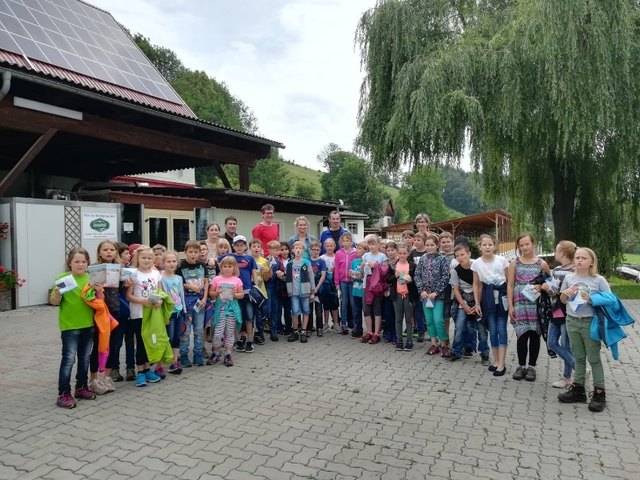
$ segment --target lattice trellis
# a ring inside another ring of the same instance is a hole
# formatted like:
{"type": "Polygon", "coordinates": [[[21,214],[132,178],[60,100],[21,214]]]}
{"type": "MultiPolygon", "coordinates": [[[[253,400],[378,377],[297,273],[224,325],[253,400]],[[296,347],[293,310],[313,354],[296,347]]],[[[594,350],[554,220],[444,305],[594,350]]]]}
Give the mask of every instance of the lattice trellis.
{"type": "Polygon", "coordinates": [[[65,215],[65,253],[68,253],[73,248],[81,245],[81,208],[79,207],[66,206],[64,211],[65,215]]]}

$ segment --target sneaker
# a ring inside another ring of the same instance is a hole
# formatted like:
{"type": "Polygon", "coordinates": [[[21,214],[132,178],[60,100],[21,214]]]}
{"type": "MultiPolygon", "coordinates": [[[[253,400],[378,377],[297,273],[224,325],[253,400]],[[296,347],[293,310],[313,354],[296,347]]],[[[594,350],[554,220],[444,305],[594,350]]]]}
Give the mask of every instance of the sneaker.
{"type": "Polygon", "coordinates": [[[431,346],[426,353],[428,355],[435,355],[439,353],[440,351],[439,347],[437,345],[433,344],[431,346]]]}
{"type": "Polygon", "coordinates": [[[289,342],[293,342],[299,340],[300,338],[298,333],[294,331],[295,332],[291,332],[291,334],[287,337],[287,341],[289,342]]]}
{"type": "Polygon", "coordinates": [[[398,351],[404,351],[404,345],[402,341],[398,341],[400,342],[396,342],[395,350],[398,351]]]}
{"type": "Polygon", "coordinates": [[[103,384],[107,390],[107,392],[113,392],[116,390],[115,385],[111,377],[112,376],[103,377],[105,376],[99,376],[99,382],[103,384]]]}
{"type": "Polygon", "coordinates": [[[253,346],[253,342],[247,342],[244,351],[246,353],[253,353],[255,350],[253,346]]]}
{"type": "Polygon", "coordinates": [[[325,324],[322,329],[323,333],[327,333],[330,329],[330,326],[327,324],[325,324]]]}
{"type": "Polygon", "coordinates": [[[423,343],[425,339],[425,335],[424,332],[420,332],[419,334],[418,332],[417,341],[419,343],[423,343]]]}
{"type": "Polygon", "coordinates": [[[519,381],[525,378],[527,371],[526,367],[520,366],[518,366],[516,370],[512,376],[513,379],[519,381]]]}
{"type": "Polygon", "coordinates": [[[179,360],[180,364],[183,368],[188,368],[192,367],[192,364],[187,355],[181,355],[179,360]]]}
{"type": "Polygon", "coordinates": [[[301,333],[301,337],[303,336],[307,338],[310,338],[312,334],[312,331],[310,330],[306,330],[301,333]]]}
{"type": "Polygon", "coordinates": [[[467,347],[463,348],[462,357],[466,358],[470,358],[472,357],[474,353],[472,349],[467,347]]]}
{"type": "Polygon", "coordinates": [[[552,387],[556,388],[560,388],[564,389],[573,383],[572,379],[563,378],[558,381],[552,383],[552,387]]]}
{"type": "Polygon", "coordinates": [[[451,353],[448,358],[449,361],[453,362],[461,359],[463,356],[452,353],[451,353]]]}
{"type": "Polygon", "coordinates": [[[203,358],[202,356],[198,354],[194,354],[193,365],[196,366],[203,366],[204,364],[203,358]]]}
{"type": "Polygon", "coordinates": [[[265,344],[265,340],[264,337],[260,336],[256,336],[254,339],[254,343],[257,345],[263,345],[265,344]]]}
{"type": "Polygon", "coordinates": [[[279,341],[279,338],[277,334],[273,332],[270,335],[270,340],[275,342],[279,341]]]}
{"type": "Polygon", "coordinates": [[[362,337],[363,333],[362,331],[353,330],[351,333],[351,337],[354,338],[358,338],[362,337]]]}
{"type": "Polygon", "coordinates": [[[111,373],[111,378],[113,382],[122,382],[124,379],[122,375],[120,374],[119,370],[113,369],[111,373]]]}
{"type": "Polygon", "coordinates": [[[483,366],[490,366],[490,362],[489,357],[488,355],[481,355],[481,361],[483,366]]]}
{"type": "Polygon", "coordinates": [[[141,372],[136,375],[136,387],[142,387],[147,386],[147,384],[146,375],[143,373],[141,372]]]}
{"type": "MultiPolygon", "coordinates": [[[[90,390],[86,387],[80,387],[82,388],[77,388],[75,391],[75,398],[85,400],[92,400],[96,398],[96,394],[90,390]]],[[[69,408],[74,408],[72,407],[66,407],[69,408]]]]}
{"type": "Polygon", "coordinates": [[[300,339],[300,342],[303,343],[307,343],[308,341],[308,337],[306,335],[302,334],[299,335],[300,339]]]}
{"type": "Polygon", "coordinates": [[[591,395],[591,400],[588,406],[588,409],[593,412],[602,412],[606,405],[606,399],[605,390],[595,387],[591,395]]]}
{"type": "Polygon", "coordinates": [[[144,374],[147,382],[151,383],[155,383],[160,382],[161,378],[154,372],[151,370],[146,371],[144,374]]]}
{"type": "Polygon", "coordinates": [[[237,341],[234,345],[234,347],[233,347],[236,352],[244,352],[245,350],[245,342],[241,341],[237,341]]]}
{"type": "Polygon", "coordinates": [[[323,337],[324,335],[323,329],[317,329],[316,334],[319,337],[323,337]]]}
{"type": "Polygon", "coordinates": [[[448,346],[443,346],[442,345],[440,354],[442,358],[448,358],[451,356],[451,352],[448,346]]]}
{"type": "Polygon", "coordinates": [[[363,335],[362,336],[360,341],[362,342],[360,343],[368,343],[372,337],[372,334],[368,332],[363,335]]]}
{"type": "Polygon", "coordinates": [[[175,362],[175,363],[170,364],[168,371],[171,374],[175,375],[179,375],[182,373],[182,369],[179,362],[175,362]]]}
{"type": "MultiPolygon", "coordinates": [[[[59,407],[64,408],[70,409],[76,407],[76,402],[69,392],[65,392],[57,397],[56,405],[59,407]]],[[[77,391],[76,389],[76,393],[77,395],[77,391]]]]}
{"type": "Polygon", "coordinates": [[[131,368],[127,368],[126,371],[125,381],[133,381],[137,378],[136,377],[135,369],[131,368]]]}
{"type": "Polygon", "coordinates": [[[493,371],[493,376],[497,377],[504,376],[506,372],[506,367],[505,367],[501,370],[495,369],[497,370],[493,371]]]}
{"type": "Polygon", "coordinates": [[[226,354],[224,358],[224,364],[226,367],[230,367],[233,366],[233,362],[232,358],[230,354],[226,354]]]}
{"type": "Polygon", "coordinates": [[[404,351],[412,351],[414,347],[412,342],[409,341],[405,343],[404,347],[404,351]]]}
{"type": "Polygon", "coordinates": [[[344,335],[348,335],[349,333],[348,327],[346,326],[342,326],[341,329],[341,334],[344,335]]]}
{"type": "Polygon", "coordinates": [[[102,395],[108,392],[108,388],[98,380],[96,379],[89,382],[89,390],[90,390],[97,395],[102,395]]]}
{"type": "Polygon", "coordinates": [[[154,370],[155,374],[158,376],[163,380],[166,378],[166,374],[165,370],[163,366],[157,366],[154,370]]]}
{"type": "Polygon", "coordinates": [[[526,371],[525,378],[526,381],[532,382],[536,380],[536,371],[534,367],[528,367],[526,371]]]}
{"type": "Polygon", "coordinates": [[[576,383],[572,383],[574,384],[569,385],[566,390],[558,395],[558,400],[563,403],[585,403],[587,400],[586,394],[584,386],[576,383]]]}
{"type": "Polygon", "coordinates": [[[207,360],[206,364],[209,365],[215,365],[220,359],[220,354],[215,352],[211,354],[211,355],[207,360]]]}
{"type": "Polygon", "coordinates": [[[368,343],[372,345],[380,343],[380,335],[375,333],[373,333],[368,343]]]}
{"type": "Polygon", "coordinates": [[[553,359],[557,358],[557,353],[554,351],[550,349],[548,349],[547,352],[548,352],[548,356],[553,359]]]}
{"type": "Polygon", "coordinates": [[[335,323],[333,326],[333,329],[334,333],[341,334],[342,330],[340,325],[339,323],[335,323]]]}

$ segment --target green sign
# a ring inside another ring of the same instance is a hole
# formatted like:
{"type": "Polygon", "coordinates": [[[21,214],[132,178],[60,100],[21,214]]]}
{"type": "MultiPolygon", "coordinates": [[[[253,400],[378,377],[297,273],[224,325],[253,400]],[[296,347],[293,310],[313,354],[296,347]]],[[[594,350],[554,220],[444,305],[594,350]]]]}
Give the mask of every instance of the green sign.
{"type": "Polygon", "coordinates": [[[99,218],[90,222],[89,227],[90,225],[90,228],[98,232],[103,232],[109,229],[110,225],[108,221],[104,219],[100,218],[99,218]]]}

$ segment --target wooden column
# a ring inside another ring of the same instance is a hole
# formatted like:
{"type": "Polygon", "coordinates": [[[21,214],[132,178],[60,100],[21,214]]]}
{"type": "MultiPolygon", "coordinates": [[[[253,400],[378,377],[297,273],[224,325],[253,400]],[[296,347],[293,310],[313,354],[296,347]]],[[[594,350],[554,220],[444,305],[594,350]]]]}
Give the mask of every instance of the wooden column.
{"type": "Polygon", "coordinates": [[[249,189],[250,182],[249,175],[249,169],[248,165],[239,165],[239,177],[240,189],[248,191],[249,189]]]}
{"type": "Polygon", "coordinates": [[[0,197],[2,197],[13,184],[18,177],[18,176],[22,174],[35,158],[49,142],[51,140],[58,130],[52,128],[47,130],[44,134],[39,137],[36,141],[15,165],[0,182],[0,197]]]}

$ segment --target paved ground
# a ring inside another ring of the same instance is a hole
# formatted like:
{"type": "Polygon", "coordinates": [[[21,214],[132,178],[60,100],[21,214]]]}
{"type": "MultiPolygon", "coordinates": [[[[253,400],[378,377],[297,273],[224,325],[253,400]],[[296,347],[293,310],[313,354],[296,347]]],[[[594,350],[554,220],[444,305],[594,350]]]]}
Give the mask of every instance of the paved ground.
{"type": "MultiPolygon", "coordinates": [[[[559,378],[560,362],[542,354],[536,383],[516,382],[508,375],[499,379],[487,374],[477,358],[450,364],[439,358],[426,357],[423,345],[412,353],[396,353],[389,345],[365,346],[349,338],[331,334],[306,344],[268,343],[252,354],[236,354],[234,368],[219,366],[186,369],[184,375],[141,389],[128,382],[120,383],[118,391],[80,404],[75,409],[65,410],[55,407],[60,345],[55,308],[41,307],[0,314],[0,479],[116,479],[120,478],[231,479],[424,479],[511,479],[515,478],[564,479],[640,479],[640,335],[633,329],[621,349],[622,360],[614,363],[607,352],[605,365],[609,406],[602,414],[591,414],[585,405],[559,405],[550,382],[559,378]]],[[[640,302],[629,302],[635,316],[640,319],[640,302]]],[[[514,364],[514,348],[509,351],[510,364],[514,364]]]]}

